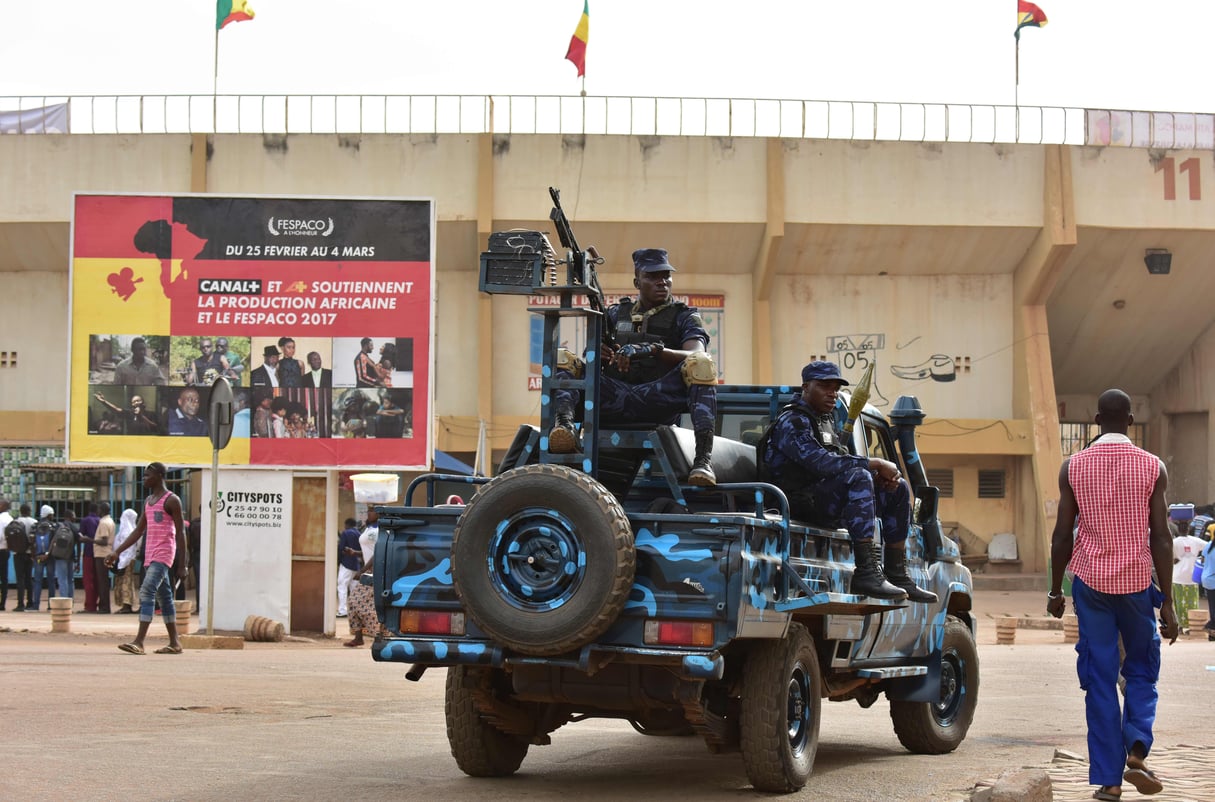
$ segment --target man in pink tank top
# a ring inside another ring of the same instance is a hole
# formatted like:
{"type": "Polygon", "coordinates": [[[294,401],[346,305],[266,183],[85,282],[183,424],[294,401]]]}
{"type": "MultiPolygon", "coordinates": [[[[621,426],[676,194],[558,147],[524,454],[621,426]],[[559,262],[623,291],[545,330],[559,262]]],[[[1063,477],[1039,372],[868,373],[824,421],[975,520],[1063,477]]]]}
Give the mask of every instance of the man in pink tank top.
{"type": "Polygon", "coordinates": [[[1133,419],[1130,396],[1114,388],[1100,395],[1095,420],[1102,432],[1087,448],[1064,461],[1059,479],[1061,497],[1051,547],[1051,583],[1046,611],[1060,618],[1067,606],[1061,590],[1065,567],[1073,572],[1072,594],[1079,627],[1077,674],[1085,696],[1091,783],[1099,786],[1093,798],[1110,802],[1120,799],[1123,779],[1143,794],[1155,794],[1163,789],[1158,777],[1144,764],[1153,742],[1152,730],[1157,706],[1161,635],[1174,643],[1179,629],[1172,601],[1172,546],[1167,523],[1167,472],[1159,458],[1133,445],[1126,434],[1133,419]],[[1124,711],[1118,702],[1119,638],[1126,649],[1120,672],[1125,680],[1124,711]],[[1162,614],[1159,634],[1156,623],[1156,608],[1162,614]]]}
{"type": "Polygon", "coordinates": [[[106,565],[113,568],[121,552],[139,542],[140,537],[146,534],[144,577],[139,594],[140,605],[138,634],[134,641],[118,646],[121,651],[138,655],[145,654],[143,644],[156,607],[160,605],[170,644],[155,651],[159,654],[180,654],[182,650],[177,631],[171,579],[176,556],[181,555],[176,567],[176,577],[183,581],[188,574],[189,566],[180,499],[165,487],[166,468],[161,462],[152,462],[144,470],[144,486],[150,493],[134,530],[106,560],[106,565]]]}

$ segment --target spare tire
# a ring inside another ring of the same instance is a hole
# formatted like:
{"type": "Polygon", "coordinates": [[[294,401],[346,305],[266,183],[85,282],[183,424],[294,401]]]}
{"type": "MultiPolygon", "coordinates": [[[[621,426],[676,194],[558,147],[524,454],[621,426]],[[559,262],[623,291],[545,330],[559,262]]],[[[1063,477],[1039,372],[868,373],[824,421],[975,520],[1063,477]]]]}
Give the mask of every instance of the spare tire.
{"type": "Polygon", "coordinates": [[[626,514],[616,498],[590,476],[562,465],[536,464],[505,472],[482,487],[461,514],[452,538],[452,582],[469,616],[485,633],[512,650],[531,655],[551,655],[565,653],[593,641],[609,627],[623,610],[633,583],[635,568],[634,538],[626,514]]]}

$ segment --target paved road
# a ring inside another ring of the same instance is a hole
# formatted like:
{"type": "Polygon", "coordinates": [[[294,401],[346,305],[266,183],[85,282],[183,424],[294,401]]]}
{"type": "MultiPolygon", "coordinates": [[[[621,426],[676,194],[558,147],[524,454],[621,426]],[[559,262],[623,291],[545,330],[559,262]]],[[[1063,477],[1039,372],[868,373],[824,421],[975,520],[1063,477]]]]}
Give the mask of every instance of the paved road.
{"type": "MultiPolygon", "coordinates": [[[[188,651],[180,656],[129,656],[116,650],[123,637],[101,631],[133,625],[132,616],[76,617],[80,629],[99,633],[62,635],[8,630],[15,615],[0,613],[0,719],[4,729],[0,776],[0,799],[243,800],[261,799],[422,800],[487,798],[492,800],[643,799],[753,799],[738,755],[711,756],[697,738],[644,738],[619,721],[587,721],[557,730],[549,747],[533,747],[518,776],[501,780],[473,780],[459,773],[448,753],[443,714],[443,672],[433,670],[418,684],[404,680],[404,668],[372,663],[368,650],[345,650],[332,641],[248,645],[244,651],[188,651]]],[[[979,710],[967,741],[953,754],[933,757],[909,755],[895,740],[884,700],[865,711],[852,702],[825,704],[818,761],[810,785],[790,799],[933,801],[960,799],[976,783],[1010,767],[1047,766],[1056,748],[1085,753],[1083,706],[1074,673],[1074,653],[1056,630],[1022,631],[1015,646],[994,646],[994,624],[987,613],[980,616],[981,689],[979,710]]],[[[1206,699],[1215,691],[1215,644],[1191,639],[1166,648],[1157,743],[1160,749],[1212,742],[1206,699]]]]}

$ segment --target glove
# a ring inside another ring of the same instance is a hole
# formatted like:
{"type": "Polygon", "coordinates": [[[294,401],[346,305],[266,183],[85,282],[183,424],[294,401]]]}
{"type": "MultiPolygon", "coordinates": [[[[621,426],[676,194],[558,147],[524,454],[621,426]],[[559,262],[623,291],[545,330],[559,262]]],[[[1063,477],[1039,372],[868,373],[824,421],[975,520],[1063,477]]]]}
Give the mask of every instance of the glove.
{"type": "Polygon", "coordinates": [[[616,352],[618,357],[622,357],[628,359],[634,359],[646,357],[655,356],[663,351],[665,347],[660,343],[641,343],[639,344],[627,344],[623,346],[616,352]]]}

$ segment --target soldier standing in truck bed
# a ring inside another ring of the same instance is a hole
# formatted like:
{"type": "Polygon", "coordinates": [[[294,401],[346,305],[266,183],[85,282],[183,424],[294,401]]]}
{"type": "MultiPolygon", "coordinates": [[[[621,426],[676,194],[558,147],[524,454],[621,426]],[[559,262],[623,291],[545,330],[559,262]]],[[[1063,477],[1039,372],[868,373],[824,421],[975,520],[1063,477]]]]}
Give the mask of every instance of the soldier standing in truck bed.
{"type": "MultiPolygon", "coordinates": [[[[645,248],[633,252],[637,301],[627,297],[607,310],[607,324],[613,331],[616,349],[604,349],[602,379],[600,386],[600,424],[628,423],[677,424],[682,412],[690,411],[696,444],[695,457],[687,481],[692,485],[711,486],[717,482],[711,466],[716,408],[717,370],[711,355],[706,350],[710,338],[696,309],[671,299],[674,267],[669,263],[667,250],[645,248]]],[[[548,442],[551,453],[570,453],[578,449],[574,426],[575,390],[556,390],[554,396],[554,425],[548,442]]],[[[569,357],[557,376],[579,375],[582,366],[569,357]]]]}

